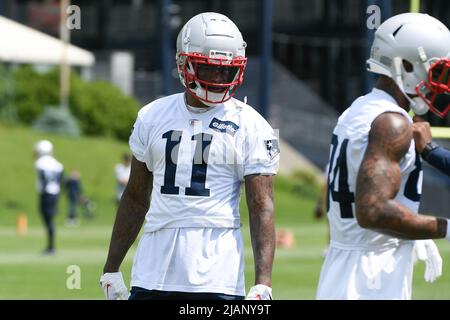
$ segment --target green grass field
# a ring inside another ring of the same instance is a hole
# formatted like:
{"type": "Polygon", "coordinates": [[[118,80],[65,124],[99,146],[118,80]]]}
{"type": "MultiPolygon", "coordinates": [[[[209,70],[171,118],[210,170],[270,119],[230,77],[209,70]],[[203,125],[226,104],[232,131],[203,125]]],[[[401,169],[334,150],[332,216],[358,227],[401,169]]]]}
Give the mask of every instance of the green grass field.
{"type": "MultiPolygon", "coordinates": [[[[108,139],[92,138],[73,139],[40,134],[21,127],[8,127],[0,124],[0,168],[2,173],[0,183],[0,299],[103,299],[103,294],[98,284],[106,255],[115,212],[113,167],[120,159],[121,154],[128,149],[127,144],[108,139]],[[55,256],[46,257],[39,255],[45,244],[45,234],[37,210],[32,151],[33,143],[41,138],[48,138],[55,143],[55,156],[65,164],[67,170],[77,167],[81,172],[85,191],[96,203],[95,219],[90,220],[82,219],[79,227],[70,227],[65,224],[67,206],[65,198],[61,198],[57,220],[57,252],[55,256]],[[74,265],[80,267],[81,283],[80,289],[68,289],[67,282],[71,275],[67,273],[69,267],[74,265]],[[16,235],[16,218],[21,211],[27,214],[29,225],[28,232],[23,236],[16,235]]],[[[301,189],[290,179],[277,177],[276,190],[276,225],[278,230],[285,228],[291,229],[295,235],[295,246],[291,249],[277,249],[273,272],[273,291],[275,299],[314,299],[316,287],[322,262],[321,254],[326,245],[326,221],[314,221],[312,214],[316,191],[301,189]]],[[[423,279],[424,264],[418,264],[415,272],[413,297],[417,299],[450,299],[450,272],[446,264],[450,259],[450,245],[444,241],[437,241],[444,260],[444,275],[433,284],[426,283],[423,279]]],[[[249,237],[246,208],[243,204],[242,209],[246,250],[246,288],[252,285],[253,274],[252,255],[249,237]]],[[[122,269],[126,282],[128,282],[135,244],[122,265],[122,269]]]]}

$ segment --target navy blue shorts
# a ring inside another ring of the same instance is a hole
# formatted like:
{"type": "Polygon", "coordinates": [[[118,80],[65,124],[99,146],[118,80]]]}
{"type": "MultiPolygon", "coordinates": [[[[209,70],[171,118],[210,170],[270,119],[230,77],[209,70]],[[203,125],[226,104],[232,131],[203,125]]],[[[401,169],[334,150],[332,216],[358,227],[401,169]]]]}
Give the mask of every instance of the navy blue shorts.
{"type": "Polygon", "coordinates": [[[132,287],[130,293],[129,300],[243,300],[244,296],[231,295],[218,293],[178,292],[172,291],[149,290],[139,287],[132,287]]]}

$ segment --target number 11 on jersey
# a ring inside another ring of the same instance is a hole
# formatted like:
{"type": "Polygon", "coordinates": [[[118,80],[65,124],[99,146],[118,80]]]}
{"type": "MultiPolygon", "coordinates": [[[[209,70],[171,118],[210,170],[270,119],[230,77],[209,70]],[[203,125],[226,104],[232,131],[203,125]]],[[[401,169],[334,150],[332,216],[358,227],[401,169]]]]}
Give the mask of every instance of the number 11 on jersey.
{"type": "MultiPolygon", "coordinates": [[[[185,189],[185,195],[192,196],[210,196],[210,189],[205,187],[209,152],[209,147],[212,141],[212,135],[205,133],[199,133],[192,136],[191,140],[196,141],[196,145],[192,165],[192,170],[190,186],[185,189]]],[[[165,151],[165,165],[164,184],[161,188],[161,193],[166,194],[179,195],[179,187],[175,185],[175,180],[179,148],[183,132],[176,130],[172,130],[163,134],[162,138],[167,140],[165,151]]]]}

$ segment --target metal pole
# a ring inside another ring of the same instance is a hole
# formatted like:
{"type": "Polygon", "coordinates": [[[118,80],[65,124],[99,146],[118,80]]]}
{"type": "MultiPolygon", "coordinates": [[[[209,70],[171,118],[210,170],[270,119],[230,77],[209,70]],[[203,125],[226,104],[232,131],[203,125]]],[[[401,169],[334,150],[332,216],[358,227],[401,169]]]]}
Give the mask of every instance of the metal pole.
{"type": "Polygon", "coordinates": [[[420,0],[410,0],[410,12],[417,13],[421,12],[420,11],[420,0]]]}
{"type": "Polygon", "coordinates": [[[70,0],[61,0],[60,5],[60,36],[62,43],[62,52],[60,70],[60,104],[61,108],[68,109],[68,101],[70,82],[70,67],[68,61],[68,48],[70,40],[70,31],[66,24],[67,19],[67,15],[66,11],[70,4],[70,0]]]}
{"type": "Polygon", "coordinates": [[[392,16],[392,7],[391,0],[378,0],[381,10],[381,22],[383,22],[392,16]]]}
{"type": "Polygon", "coordinates": [[[96,24],[99,36],[99,41],[100,41],[99,45],[105,48],[110,48],[109,43],[109,39],[107,30],[108,30],[109,21],[109,17],[111,13],[111,5],[110,0],[100,0],[95,2],[96,3],[97,19],[96,24]]]}
{"type": "Polygon", "coordinates": [[[174,60],[174,55],[172,51],[171,35],[170,14],[169,9],[172,4],[172,0],[160,0],[161,24],[161,42],[162,64],[163,91],[163,95],[168,95],[172,93],[172,64],[174,60]]]}
{"type": "Polygon", "coordinates": [[[272,51],[272,0],[263,0],[261,4],[260,15],[261,28],[260,37],[260,47],[261,51],[260,56],[260,66],[259,89],[259,95],[260,99],[259,104],[261,115],[268,120],[271,97],[271,85],[272,51]]]}

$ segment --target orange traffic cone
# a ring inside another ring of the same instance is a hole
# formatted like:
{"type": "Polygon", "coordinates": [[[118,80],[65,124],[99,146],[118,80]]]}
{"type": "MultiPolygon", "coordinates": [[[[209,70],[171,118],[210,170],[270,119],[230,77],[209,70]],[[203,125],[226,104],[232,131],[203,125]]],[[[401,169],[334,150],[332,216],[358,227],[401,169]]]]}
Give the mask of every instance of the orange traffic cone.
{"type": "Polygon", "coordinates": [[[17,218],[17,223],[16,227],[17,233],[19,236],[22,236],[26,234],[27,233],[27,229],[28,223],[26,214],[22,212],[22,213],[19,214],[17,218]]]}

